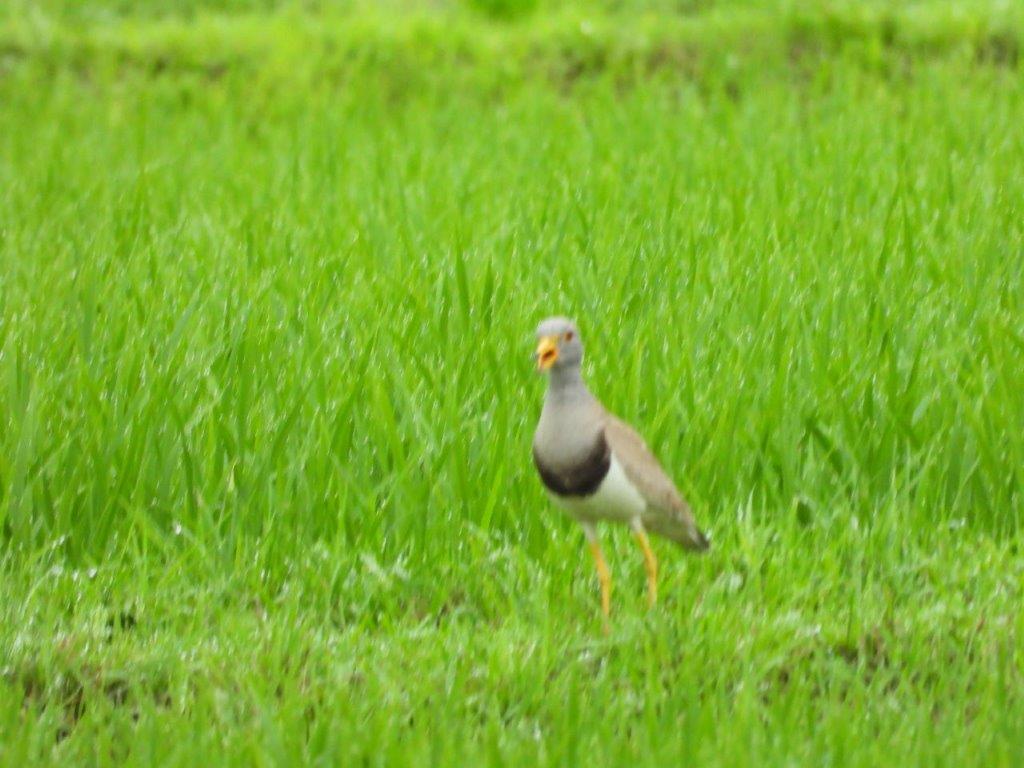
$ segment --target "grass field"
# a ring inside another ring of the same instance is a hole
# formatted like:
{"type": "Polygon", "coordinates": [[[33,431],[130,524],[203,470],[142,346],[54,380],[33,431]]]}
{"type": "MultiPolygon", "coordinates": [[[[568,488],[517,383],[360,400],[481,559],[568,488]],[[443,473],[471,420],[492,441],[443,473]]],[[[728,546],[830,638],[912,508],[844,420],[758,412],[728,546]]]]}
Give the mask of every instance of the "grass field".
{"type": "Polygon", "coordinates": [[[772,14],[747,3],[697,4],[683,17],[666,2],[635,12],[548,7],[507,24],[453,6],[424,6],[403,20],[354,8],[274,11],[270,2],[156,14],[121,3],[48,3],[0,14],[0,763],[218,765],[1017,765],[1024,746],[1024,540],[1024,98],[1020,17],[998,4],[804,6],[772,14]],[[642,562],[625,530],[604,532],[616,586],[611,634],[601,635],[596,581],[579,529],[547,504],[528,452],[544,386],[530,363],[536,321],[555,312],[578,317],[588,348],[587,379],[607,405],[641,429],[690,499],[714,546],[700,559],[656,543],[664,572],[659,606],[645,610],[642,562]]]}

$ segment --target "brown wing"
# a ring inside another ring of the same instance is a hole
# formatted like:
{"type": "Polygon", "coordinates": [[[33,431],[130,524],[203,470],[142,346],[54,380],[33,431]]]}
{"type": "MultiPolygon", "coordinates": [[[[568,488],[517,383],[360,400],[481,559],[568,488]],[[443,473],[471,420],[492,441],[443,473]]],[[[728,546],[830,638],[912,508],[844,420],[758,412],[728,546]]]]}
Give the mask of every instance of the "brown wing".
{"type": "Polygon", "coordinates": [[[605,437],[614,455],[621,465],[628,479],[634,484],[649,506],[643,520],[645,527],[690,549],[701,550],[708,548],[708,540],[698,529],[689,506],[642,438],[633,428],[613,415],[607,414],[605,425],[605,437]]]}

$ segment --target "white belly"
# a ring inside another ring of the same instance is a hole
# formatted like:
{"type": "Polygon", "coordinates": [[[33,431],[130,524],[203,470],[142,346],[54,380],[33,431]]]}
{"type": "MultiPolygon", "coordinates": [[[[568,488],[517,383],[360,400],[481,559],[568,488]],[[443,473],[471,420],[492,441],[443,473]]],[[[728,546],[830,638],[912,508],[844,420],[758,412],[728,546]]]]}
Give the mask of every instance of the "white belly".
{"type": "Polygon", "coordinates": [[[630,522],[640,517],[646,507],[643,497],[627,478],[616,457],[612,454],[609,470],[596,492],[586,497],[560,498],[550,493],[552,499],[571,516],[583,522],[593,522],[604,520],[630,522]]]}

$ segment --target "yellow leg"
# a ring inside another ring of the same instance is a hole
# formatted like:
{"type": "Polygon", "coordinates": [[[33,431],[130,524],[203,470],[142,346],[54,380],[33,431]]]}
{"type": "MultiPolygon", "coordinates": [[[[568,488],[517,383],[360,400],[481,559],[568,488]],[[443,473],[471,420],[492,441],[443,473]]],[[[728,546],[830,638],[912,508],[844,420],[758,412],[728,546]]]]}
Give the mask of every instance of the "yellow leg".
{"type": "Polygon", "coordinates": [[[602,610],[605,621],[605,627],[607,630],[607,621],[610,614],[610,605],[612,581],[611,576],[604,557],[599,543],[595,540],[591,540],[589,543],[590,550],[594,559],[601,587],[601,600],[602,610]]]}
{"type": "Polygon", "coordinates": [[[644,557],[648,588],[648,605],[652,607],[656,604],[657,598],[657,576],[658,566],[656,557],[651,547],[647,536],[645,532],[641,527],[634,530],[634,535],[642,550],[644,557]]]}

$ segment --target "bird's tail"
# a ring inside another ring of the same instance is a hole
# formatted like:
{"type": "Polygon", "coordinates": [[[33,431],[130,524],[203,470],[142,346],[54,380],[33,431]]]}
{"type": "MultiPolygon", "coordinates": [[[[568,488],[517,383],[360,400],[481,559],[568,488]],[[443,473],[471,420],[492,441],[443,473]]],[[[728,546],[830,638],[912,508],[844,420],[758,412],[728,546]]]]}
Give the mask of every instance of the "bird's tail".
{"type": "Polygon", "coordinates": [[[687,513],[675,519],[669,520],[662,520],[650,526],[652,531],[678,544],[685,549],[696,552],[706,551],[710,546],[710,540],[697,526],[691,514],[687,513]]]}
{"type": "Polygon", "coordinates": [[[696,525],[692,525],[691,530],[685,540],[680,542],[684,548],[698,552],[703,552],[709,549],[710,545],[710,540],[696,525]]]}

